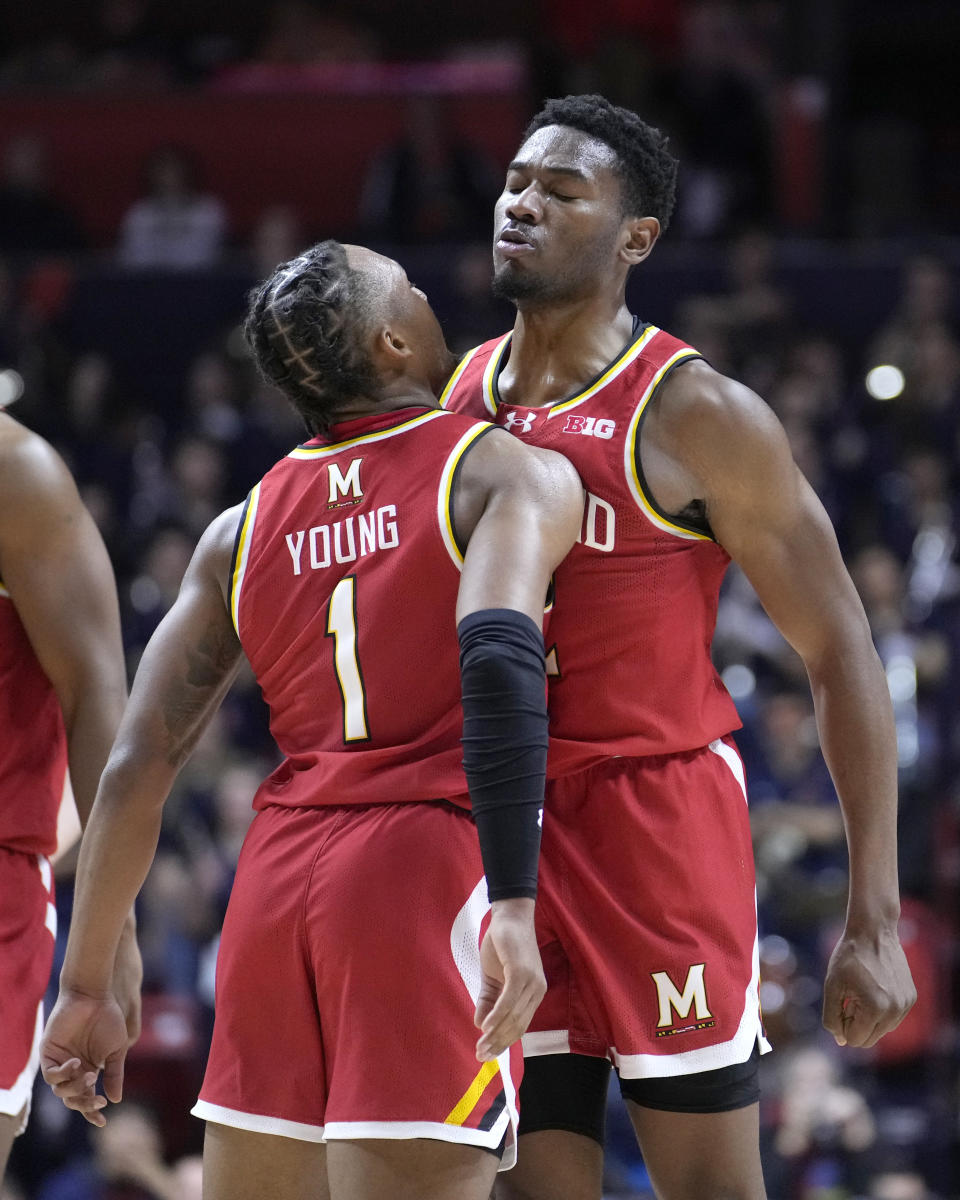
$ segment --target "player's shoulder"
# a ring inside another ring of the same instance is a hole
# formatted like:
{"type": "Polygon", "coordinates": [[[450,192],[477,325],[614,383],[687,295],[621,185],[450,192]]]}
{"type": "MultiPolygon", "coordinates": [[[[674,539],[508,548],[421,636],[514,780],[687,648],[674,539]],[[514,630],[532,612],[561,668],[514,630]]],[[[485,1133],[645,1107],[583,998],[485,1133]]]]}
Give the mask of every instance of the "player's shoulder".
{"type": "Polygon", "coordinates": [[[476,447],[469,455],[464,469],[483,478],[502,492],[526,496],[532,499],[552,497],[559,502],[582,501],[582,484],[577,470],[565,456],[555,451],[527,445],[499,426],[491,426],[488,435],[478,440],[476,447]]]}
{"type": "Polygon", "coordinates": [[[661,436],[706,447],[713,446],[720,450],[735,448],[745,440],[763,439],[779,430],[779,424],[768,405],[746,385],[721,373],[700,358],[679,364],[666,380],[657,396],[654,411],[657,428],[661,436]]]}
{"type": "Polygon", "coordinates": [[[71,476],[61,457],[47,441],[5,413],[0,412],[0,510],[7,515],[16,511],[40,516],[48,503],[55,502],[61,503],[77,501],[76,489],[71,476]]]}

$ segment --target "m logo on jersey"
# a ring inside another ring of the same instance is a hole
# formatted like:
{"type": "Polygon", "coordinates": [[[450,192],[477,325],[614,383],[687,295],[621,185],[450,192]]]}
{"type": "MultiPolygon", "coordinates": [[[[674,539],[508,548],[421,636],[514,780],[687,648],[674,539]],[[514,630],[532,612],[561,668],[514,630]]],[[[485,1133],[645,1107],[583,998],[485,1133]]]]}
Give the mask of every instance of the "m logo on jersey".
{"type": "Polygon", "coordinates": [[[659,1017],[656,1036],[660,1037],[712,1027],[715,1023],[707,1003],[704,979],[705,963],[691,965],[687,973],[682,993],[666,971],[652,972],[652,978],[656,986],[659,1005],[659,1017]],[[688,1022],[680,1028],[675,1027],[678,1021],[688,1022]],[[689,1020],[691,1009],[694,1009],[694,1020],[689,1020]]]}
{"type": "Polygon", "coordinates": [[[609,419],[568,414],[561,432],[566,433],[580,434],[608,440],[612,438],[617,424],[609,419]]]}
{"type": "Polygon", "coordinates": [[[506,417],[502,426],[510,432],[521,433],[528,433],[532,430],[536,417],[535,413],[528,412],[525,416],[518,413],[510,413],[506,417]]]}
{"type": "Polygon", "coordinates": [[[336,462],[328,463],[329,496],[328,505],[336,505],[341,497],[346,497],[348,492],[352,495],[354,501],[361,499],[363,495],[360,480],[360,466],[363,458],[357,458],[352,461],[344,474],[336,462]]]}

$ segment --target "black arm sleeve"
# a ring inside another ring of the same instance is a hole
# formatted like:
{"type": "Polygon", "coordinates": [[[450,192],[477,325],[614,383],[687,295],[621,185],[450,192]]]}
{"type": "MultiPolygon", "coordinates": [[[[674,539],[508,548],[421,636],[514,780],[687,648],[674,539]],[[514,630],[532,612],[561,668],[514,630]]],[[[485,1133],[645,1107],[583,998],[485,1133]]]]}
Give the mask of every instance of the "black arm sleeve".
{"type": "Polygon", "coordinates": [[[463,734],[463,761],[491,901],[516,897],[536,897],[536,890],[548,742],[544,648],[542,632],[528,616],[511,609],[489,609],[468,615],[458,626],[464,719],[463,734]]]}

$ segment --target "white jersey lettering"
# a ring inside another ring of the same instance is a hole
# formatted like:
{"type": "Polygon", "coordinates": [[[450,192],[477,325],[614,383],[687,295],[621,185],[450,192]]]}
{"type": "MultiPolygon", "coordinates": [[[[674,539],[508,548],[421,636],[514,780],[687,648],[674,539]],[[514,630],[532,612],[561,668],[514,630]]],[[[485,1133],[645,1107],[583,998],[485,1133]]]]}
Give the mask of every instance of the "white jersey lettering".
{"type": "Polygon", "coordinates": [[[615,535],[615,511],[612,505],[593,494],[588,492],[583,525],[578,540],[586,547],[604,552],[610,552],[614,549],[615,535]]]}
{"type": "Polygon", "coordinates": [[[333,563],[348,564],[379,550],[396,549],[399,545],[399,533],[396,505],[384,505],[370,513],[351,515],[343,520],[286,533],[284,537],[291,559],[294,576],[300,575],[304,569],[303,550],[305,542],[309,545],[309,564],[312,571],[328,567],[333,563]]]}

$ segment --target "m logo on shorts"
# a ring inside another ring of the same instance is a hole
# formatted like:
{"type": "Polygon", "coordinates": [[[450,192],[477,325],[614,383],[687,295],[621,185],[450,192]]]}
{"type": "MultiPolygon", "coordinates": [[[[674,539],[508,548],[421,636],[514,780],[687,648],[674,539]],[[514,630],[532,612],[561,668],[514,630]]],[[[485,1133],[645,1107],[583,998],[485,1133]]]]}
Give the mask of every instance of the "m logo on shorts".
{"type": "Polygon", "coordinates": [[[653,972],[651,976],[656,986],[659,1004],[658,1036],[711,1027],[714,1023],[707,1001],[704,979],[705,963],[693,964],[688,970],[682,993],[666,971],[653,972]],[[688,1021],[692,1008],[695,1018],[681,1029],[674,1028],[677,1021],[688,1021]]]}

